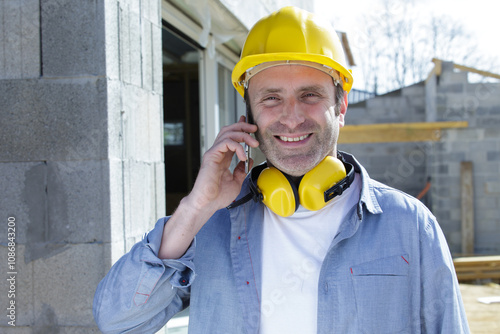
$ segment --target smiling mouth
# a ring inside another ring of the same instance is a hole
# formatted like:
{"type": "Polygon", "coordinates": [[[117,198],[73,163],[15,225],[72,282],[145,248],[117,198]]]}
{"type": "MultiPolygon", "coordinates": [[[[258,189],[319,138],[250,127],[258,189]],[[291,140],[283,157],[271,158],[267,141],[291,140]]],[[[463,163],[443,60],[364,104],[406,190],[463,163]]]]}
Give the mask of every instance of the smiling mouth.
{"type": "Polygon", "coordinates": [[[309,137],[312,134],[309,134],[301,136],[297,137],[293,137],[279,136],[276,136],[281,140],[285,142],[298,142],[303,140],[309,137]]]}

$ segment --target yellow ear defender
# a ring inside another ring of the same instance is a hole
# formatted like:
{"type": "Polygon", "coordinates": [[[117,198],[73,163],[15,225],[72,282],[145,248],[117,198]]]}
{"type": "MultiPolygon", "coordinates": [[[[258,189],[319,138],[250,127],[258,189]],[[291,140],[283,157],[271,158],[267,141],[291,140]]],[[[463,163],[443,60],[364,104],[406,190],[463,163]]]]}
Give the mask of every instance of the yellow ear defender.
{"type": "MultiPolygon", "coordinates": [[[[252,192],[270,209],[278,215],[285,217],[292,215],[297,209],[300,204],[307,209],[313,211],[319,210],[324,207],[329,200],[338,195],[342,194],[343,191],[350,186],[354,177],[354,169],[351,164],[345,163],[334,157],[328,156],[310,171],[304,175],[299,184],[298,189],[295,184],[289,177],[274,167],[265,167],[258,175],[256,184],[251,183],[252,192]],[[348,168],[348,173],[346,173],[346,165],[348,168]]],[[[258,174],[259,169],[255,170],[258,174]]]]}
{"type": "Polygon", "coordinates": [[[346,170],[344,164],[338,159],[328,155],[325,159],[310,171],[304,175],[299,186],[299,198],[303,207],[311,211],[317,211],[324,207],[326,204],[324,197],[324,193],[340,181],[346,177],[346,170]]]}
{"type": "Polygon", "coordinates": [[[261,195],[261,201],[274,212],[279,215],[285,217],[292,215],[297,209],[299,205],[299,197],[296,186],[287,176],[277,169],[273,167],[268,167],[262,171],[257,180],[257,186],[261,195]]]}

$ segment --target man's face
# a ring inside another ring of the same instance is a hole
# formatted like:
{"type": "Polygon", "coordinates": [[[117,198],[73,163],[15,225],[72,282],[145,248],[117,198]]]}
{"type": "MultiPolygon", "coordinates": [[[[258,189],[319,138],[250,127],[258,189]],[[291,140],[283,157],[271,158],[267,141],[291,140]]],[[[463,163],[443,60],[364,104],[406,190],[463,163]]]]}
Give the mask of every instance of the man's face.
{"type": "Polygon", "coordinates": [[[335,116],[335,87],[330,76],[316,69],[298,65],[283,65],[269,68],[255,75],[250,81],[248,89],[248,96],[254,121],[258,128],[256,138],[260,144],[260,148],[265,155],[269,164],[292,176],[302,176],[314,167],[327,155],[336,156],[336,145],[340,127],[344,126],[344,119],[347,102],[340,108],[340,116],[335,116]]]}

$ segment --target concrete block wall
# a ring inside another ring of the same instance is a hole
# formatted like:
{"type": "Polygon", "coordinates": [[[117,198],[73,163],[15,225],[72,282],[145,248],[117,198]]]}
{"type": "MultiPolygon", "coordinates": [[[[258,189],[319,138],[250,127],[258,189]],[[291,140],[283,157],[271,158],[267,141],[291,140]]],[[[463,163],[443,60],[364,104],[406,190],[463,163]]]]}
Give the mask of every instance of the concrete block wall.
{"type": "MultiPolygon", "coordinates": [[[[361,144],[340,144],[339,149],[353,154],[367,169],[370,176],[374,179],[412,195],[416,197],[425,186],[427,181],[426,168],[427,143],[363,143],[361,144]]],[[[425,88],[423,84],[417,84],[349,106],[346,116],[346,125],[413,122],[425,122],[425,88]]],[[[341,129],[339,137],[343,135],[341,129]]]]}
{"type": "MultiPolygon", "coordinates": [[[[421,192],[426,185],[427,179],[426,167],[427,165],[427,150],[429,145],[425,143],[374,143],[372,144],[342,144],[338,146],[339,150],[354,154],[356,158],[367,170],[370,177],[378,181],[395,188],[415,197],[421,192]]],[[[422,201],[427,204],[425,199],[422,201]]]]}
{"type": "Polygon", "coordinates": [[[419,83],[412,86],[407,87],[370,99],[348,106],[347,124],[353,125],[364,124],[387,123],[420,122],[425,121],[425,87],[423,83],[419,83]]]}
{"type": "Polygon", "coordinates": [[[448,240],[452,251],[457,254],[462,253],[461,242],[461,219],[460,164],[464,161],[473,161],[475,241],[474,252],[478,254],[498,254],[500,250],[500,177],[500,135],[498,129],[500,122],[500,84],[491,82],[469,83],[466,72],[454,72],[452,63],[443,63],[443,72],[434,91],[436,111],[435,116],[437,121],[468,121],[468,128],[450,129],[445,131],[441,142],[433,144],[429,153],[429,173],[433,175],[432,193],[432,209],[438,218],[448,240]]]}
{"type": "MultiPolygon", "coordinates": [[[[162,119],[161,34],[160,1],[110,0],[86,1],[52,0],[17,0],[0,2],[0,49],[0,188],[5,192],[0,198],[0,218],[3,223],[0,232],[0,257],[7,259],[9,251],[7,222],[15,218],[15,297],[6,297],[11,286],[4,276],[0,281],[0,305],[5,314],[0,319],[0,332],[12,330],[6,311],[10,302],[15,301],[16,333],[98,333],[91,311],[95,287],[114,262],[138,240],[165,212],[162,119]]],[[[0,264],[2,273],[7,273],[7,260],[0,264]]]]}
{"type": "Polygon", "coordinates": [[[0,10],[2,19],[2,34],[0,34],[0,45],[2,52],[0,55],[0,78],[5,79],[33,78],[38,76],[40,72],[40,46],[39,31],[40,27],[39,12],[39,0],[22,0],[18,1],[4,1],[0,2],[0,10]],[[8,35],[3,31],[9,31],[8,35]]]}
{"type": "Polygon", "coordinates": [[[422,200],[434,213],[443,229],[452,253],[457,254],[462,253],[460,166],[463,161],[473,161],[475,222],[475,244],[474,253],[479,254],[498,254],[500,250],[500,210],[500,133],[498,129],[500,122],[500,84],[491,82],[471,83],[466,72],[455,71],[452,63],[445,62],[440,76],[433,76],[425,82],[412,86],[350,106],[346,118],[346,124],[363,124],[413,122],[468,121],[468,128],[462,128],[442,130],[442,139],[438,142],[341,144],[338,149],[353,153],[367,169],[371,177],[414,196],[418,195],[425,186],[429,177],[431,181],[431,189],[422,200]]]}

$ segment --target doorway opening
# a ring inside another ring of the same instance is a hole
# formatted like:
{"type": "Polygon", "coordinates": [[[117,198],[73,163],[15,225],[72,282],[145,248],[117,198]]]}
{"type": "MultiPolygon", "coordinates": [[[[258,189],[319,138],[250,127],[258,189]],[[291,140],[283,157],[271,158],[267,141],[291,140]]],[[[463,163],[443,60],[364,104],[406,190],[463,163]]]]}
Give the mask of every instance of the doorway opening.
{"type": "Polygon", "coordinates": [[[186,196],[192,188],[200,165],[200,115],[199,100],[200,92],[199,73],[200,51],[191,43],[164,22],[164,26],[162,30],[163,86],[164,132],[164,148],[166,195],[166,215],[171,215],[182,198],[186,196]]]}

